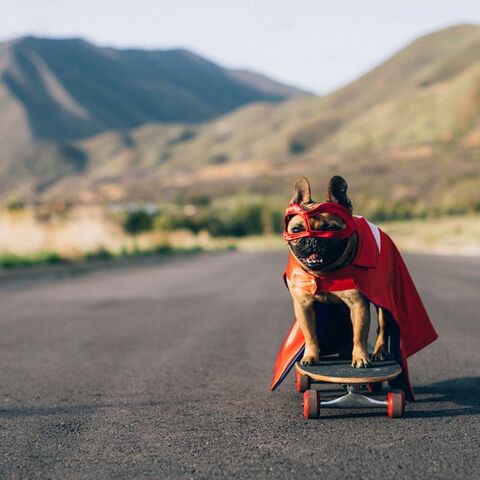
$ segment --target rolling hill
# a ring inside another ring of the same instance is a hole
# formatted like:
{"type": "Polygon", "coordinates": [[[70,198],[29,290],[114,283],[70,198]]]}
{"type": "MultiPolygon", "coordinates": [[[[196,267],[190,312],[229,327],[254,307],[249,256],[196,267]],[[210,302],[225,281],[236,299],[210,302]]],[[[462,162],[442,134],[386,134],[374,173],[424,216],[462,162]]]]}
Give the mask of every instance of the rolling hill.
{"type": "Polygon", "coordinates": [[[52,39],[25,37],[0,45],[0,74],[3,94],[2,113],[8,117],[10,105],[17,103],[25,114],[31,137],[44,140],[63,140],[84,138],[108,130],[126,130],[151,122],[198,122],[208,120],[246,104],[257,101],[277,101],[302,92],[255,73],[226,69],[187,50],[123,50],[98,47],[81,39],[52,39]],[[9,100],[4,99],[8,92],[9,100]]]}
{"type": "MultiPolygon", "coordinates": [[[[64,143],[36,143],[33,151],[16,162],[14,172],[1,177],[0,192],[28,198],[68,198],[73,201],[171,200],[201,194],[217,199],[267,196],[283,203],[288,197],[292,179],[299,174],[310,176],[316,190],[322,189],[328,177],[336,172],[345,175],[354,192],[358,207],[365,213],[407,207],[412,211],[460,211],[480,208],[480,27],[473,25],[457,25],[420,38],[359,79],[324,97],[301,96],[276,104],[265,102],[253,103],[204,123],[149,123],[134,129],[110,131],[87,139],[64,143]]],[[[260,90],[261,80],[238,72],[236,78],[260,90]]]]}

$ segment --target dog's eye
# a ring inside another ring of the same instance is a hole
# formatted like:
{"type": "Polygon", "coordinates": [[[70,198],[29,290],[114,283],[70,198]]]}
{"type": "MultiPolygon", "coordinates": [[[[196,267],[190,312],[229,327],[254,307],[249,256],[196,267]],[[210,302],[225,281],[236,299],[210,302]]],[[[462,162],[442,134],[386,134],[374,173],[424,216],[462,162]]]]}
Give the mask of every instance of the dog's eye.
{"type": "Polygon", "coordinates": [[[333,231],[337,231],[341,229],[342,228],[338,225],[332,224],[325,224],[327,225],[322,225],[322,230],[333,231]]]}
{"type": "Polygon", "coordinates": [[[304,230],[302,229],[304,228],[297,226],[296,226],[292,228],[292,232],[294,233],[298,233],[304,230]]]}

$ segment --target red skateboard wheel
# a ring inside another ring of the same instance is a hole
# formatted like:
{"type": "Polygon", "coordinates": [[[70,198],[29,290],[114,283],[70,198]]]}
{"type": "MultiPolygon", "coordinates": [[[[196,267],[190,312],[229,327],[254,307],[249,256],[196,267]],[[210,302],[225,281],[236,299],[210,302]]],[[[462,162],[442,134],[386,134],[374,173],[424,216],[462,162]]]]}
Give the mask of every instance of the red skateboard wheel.
{"type": "Polygon", "coordinates": [[[310,379],[307,375],[303,375],[297,371],[295,371],[295,388],[297,393],[303,393],[310,388],[310,379]]]}
{"type": "Polygon", "coordinates": [[[316,390],[308,390],[304,392],[303,400],[304,402],[304,417],[309,419],[314,418],[319,418],[320,414],[320,407],[321,403],[320,392],[316,390]]]}
{"type": "Polygon", "coordinates": [[[400,390],[396,390],[388,392],[387,399],[388,406],[387,413],[390,418],[398,418],[403,416],[405,409],[405,399],[404,392],[400,390]]]}

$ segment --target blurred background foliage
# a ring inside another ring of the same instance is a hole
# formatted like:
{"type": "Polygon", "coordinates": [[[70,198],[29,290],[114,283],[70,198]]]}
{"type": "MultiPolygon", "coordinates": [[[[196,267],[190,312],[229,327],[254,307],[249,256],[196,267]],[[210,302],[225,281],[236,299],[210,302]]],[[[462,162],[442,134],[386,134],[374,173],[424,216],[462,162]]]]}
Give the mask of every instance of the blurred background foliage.
{"type": "MultiPolygon", "coordinates": [[[[281,234],[283,230],[283,217],[286,205],[278,201],[255,199],[237,199],[222,203],[212,202],[206,195],[191,198],[189,203],[180,202],[175,205],[170,205],[156,208],[152,210],[151,206],[145,209],[138,207],[122,213],[122,225],[126,232],[133,235],[146,231],[160,230],[165,231],[184,229],[196,234],[204,231],[214,237],[242,237],[253,235],[281,234]]],[[[372,221],[377,223],[418,219],[439,218],[446,216],[467,215],[475,214],[480,212],[480,203],[471,204],[467,202],[463,205],[457,203],[434,206],[418,202],[409,203],[387,199],[383,201],[374,198],[369,201],[364,201],[357,210],[372,221]]]]}
{"type": "Polygon", "coordinates": [[[282,224],[283,214],[280,207],[269,202],[239,200],[228,202],[224,205],[212,205],[206,196],[193,198],[190,203],[183,203],[161,207],[155,210],[138,208],[122,213],[122,225],[126,232],[133,235],[146,231],[158,230],[167,231],[182,229],[197,234],[204,231],[214,237],[242,237],[250,235],[277,234],[282,233],[282,224]]]}

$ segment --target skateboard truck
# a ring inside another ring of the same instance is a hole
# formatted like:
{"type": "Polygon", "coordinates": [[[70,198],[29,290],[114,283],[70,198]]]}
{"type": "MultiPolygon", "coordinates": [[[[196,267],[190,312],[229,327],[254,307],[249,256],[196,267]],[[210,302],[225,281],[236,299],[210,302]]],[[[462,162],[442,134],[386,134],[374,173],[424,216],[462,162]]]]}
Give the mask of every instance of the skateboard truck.
{"type": "Polygon", "coordinates": [[[368,397],[360,392],[360,385],[356,384],[357,385],[347,385],[347,389],[348,393],[332,400],[325,401],[321,401],[321,407],[326,408],[360,408],[383,407],[388,407],[388,401],[381,401],[368,397]]]}

